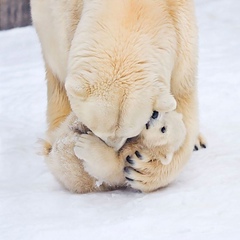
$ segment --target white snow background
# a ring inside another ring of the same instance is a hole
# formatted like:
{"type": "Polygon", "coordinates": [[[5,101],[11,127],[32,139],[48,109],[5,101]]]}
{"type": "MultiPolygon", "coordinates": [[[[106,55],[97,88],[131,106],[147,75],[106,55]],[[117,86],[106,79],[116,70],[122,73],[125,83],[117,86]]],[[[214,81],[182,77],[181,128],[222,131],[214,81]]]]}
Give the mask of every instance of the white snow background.
{"type": "Polygon", "coordinates": [[[44,136],[45,127],[46,93],[46,85],[44,79],[44,68],[38,39],[33,28],[29,27],[0,32],[0,136],[1,140],[0,169],[0,240],[56,240],[68,239],[73,240],[103,239],[110,240],[124,239],[128,240],[135,239],[144,240],[151,239],[176,240],[220,239],[240,240],[240,78],[240,0],[197,0],[196,5],[200,34],[199,93],[201,121],[201,130],[207,138],[209,144],[208,149],[193,153],[190,161],[175,182],[165,188],[150,194],[144,194],[131,191],[118,191],[80,195],[70,193],[61,187],[47,169],[43,158],[35,154],[37,138],[44,136]]]}

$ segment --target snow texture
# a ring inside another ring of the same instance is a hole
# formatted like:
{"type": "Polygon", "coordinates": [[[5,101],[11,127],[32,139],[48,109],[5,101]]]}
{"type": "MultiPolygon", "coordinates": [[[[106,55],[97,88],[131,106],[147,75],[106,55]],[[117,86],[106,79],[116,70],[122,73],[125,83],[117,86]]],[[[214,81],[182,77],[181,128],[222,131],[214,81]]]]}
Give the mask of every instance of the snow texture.
{"type": "Polygon", "coordinates": [[[193,153],[190,161],[175,182],[165,188],[150,194],[145,194],[121,190],[110,192],[80,195],[69,193],[58,184],[48,170],[42,157],[36,155],[37,149],[36,139],[44,136],[45,127],[46,93],[46,84],[44,80],[44,69],[39,42],[33,28],[29,27],[0,32],[0,110],[1,114],[0,123],[0,235],[0,240],[29,240],[100,239],[104,239],[176,240],[220,239],[240,240],[240,234],[240,84],[240,0],[197,0],[196,5],[200,34],[199,92],[201,123],[201,130],[208,139],[209,147],[205,150],[193,153]]]}

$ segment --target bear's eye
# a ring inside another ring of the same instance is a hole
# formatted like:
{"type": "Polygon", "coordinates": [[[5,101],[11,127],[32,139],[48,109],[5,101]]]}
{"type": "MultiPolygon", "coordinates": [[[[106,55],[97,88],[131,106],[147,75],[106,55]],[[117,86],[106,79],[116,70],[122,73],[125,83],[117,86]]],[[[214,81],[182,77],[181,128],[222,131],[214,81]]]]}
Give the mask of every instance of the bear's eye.
{"type": "Polygon", "coordinates": [[[161,132],[164,133],[166,132],[166,127],[165,126],[161,128],[161,132]]]}
{"type": "Polygon", "coordinates": [[[159,113],[160,112],[154,111],[153,112],[153,113],[151,117],[151,118],[156,119],[158,117],[159,113]]]}

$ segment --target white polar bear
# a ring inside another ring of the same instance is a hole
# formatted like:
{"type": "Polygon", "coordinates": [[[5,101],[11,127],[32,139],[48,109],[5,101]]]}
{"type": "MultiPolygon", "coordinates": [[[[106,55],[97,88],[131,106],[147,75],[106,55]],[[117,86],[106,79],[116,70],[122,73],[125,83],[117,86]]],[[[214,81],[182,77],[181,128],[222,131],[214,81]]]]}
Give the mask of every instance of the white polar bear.
{"type": "MultiPolygon", "coordinates": [[[[136,150],[140,151],[145,160],[136,159],[138,167],[137,171],[142,173],[142,180],[137,184],[133,181],[131,186],[144,191],[151,191],[166,185],[175,179],[190,157],[199,132],[197,82],[196,78],[197,70],[198,41],[193,0],[123,0],[71,0],[67,1],[51,0],[31,0],[33,23],[39,36],[46,68],[46,74],[48,89],[48,104],[47,115],[48,127],[47,134],[50,139],[54,132],[72,111],[76,114],[83,124],[87,126],[97,136],[102,139],[110,146],[119,149],[127,139],[139,135],[154,110],[161,112],[160,106],[165,98],[160,90],[162,82],[170,90],[177,102],[177,111],[183,115],[183,120],[187,131],[185,139],[179,150],[174,153],[171,163],[167,165],[157,164],[156,161],[151,161],[151,150],[138,149],[138,144],[132,146],[129,155],[133,156],[136,150]]],[[[58,178],[64,177],[63,181],[69,182],[71,175],[81,171],[81,166],[77,169],[78,165],[72,166],[72,161],[63,163],[56,158],[54,175],[58,178]]],[[[85,150],[98,144],[94,137],[88,136],[82,140],[85,150]]],[[[118,158],[112,158],[115,154],[107,148],[104,156],[111,159],[109,169],[112,164],[119,165],[118,158]]],[[[117,170],[113,175],[119,175],[117,170]]],[[[168,100],[165,107],[168,108],[168,100]]],[[[75,188],[74,184],[70,189],[75,188]]],[[[100,172],[104,170],[100,168],[100,172]]]]}

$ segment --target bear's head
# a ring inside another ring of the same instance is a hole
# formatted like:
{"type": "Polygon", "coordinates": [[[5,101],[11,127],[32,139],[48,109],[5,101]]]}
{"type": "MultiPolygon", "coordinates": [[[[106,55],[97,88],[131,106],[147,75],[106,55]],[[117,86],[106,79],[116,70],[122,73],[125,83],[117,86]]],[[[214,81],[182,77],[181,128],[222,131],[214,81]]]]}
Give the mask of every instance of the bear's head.
{"type": "MultiPolygon", "coordinates": [[[[154,110],[161,112],[173,111],[176,107],[176,101],[170,93],[170,76],[164,73],[170,71],[164,67],[160,68],[159,59],[168,51],[162,51],[152,43],[152,39],[147,38],[141,31],[129,29],[122,25],[122,17],[117,21],[115,15],[110,19],[103,14],[101,20],[94,18],[86,17],[80,21],[73,39],[69,55],[68,66],[68,72],[65,85],[68,97],[73,111],[82,122],[97,136],[113,147],[117,150],[123,145],[127,138],[131,138],[138,135],[142,130],[152,114],[154,110]]],[[[92,10],[87,13],[91,14],[92,10]]]]}
{"type": "Polygon", "coordinates": [[[103,140],[107,144],[117,150],[121,148],[127,139],[139,135],[152,114],[153,110],[164,112],[171,111],[176,108],[176,102],[172,95],[157,81],[149,81],[146,79],[139,81],[116,81],[112,82],[98,81],[91,81],[89,77],[79,75],[69,76],[65,85],[72,109],[82,123],[88,127],[94,134],[103,140]]]}

